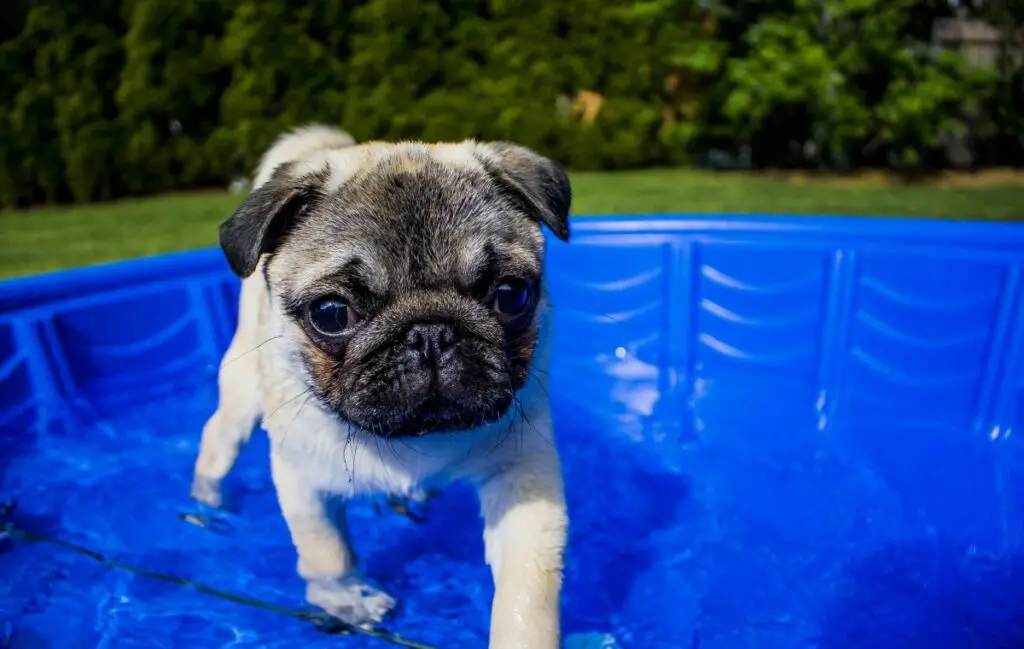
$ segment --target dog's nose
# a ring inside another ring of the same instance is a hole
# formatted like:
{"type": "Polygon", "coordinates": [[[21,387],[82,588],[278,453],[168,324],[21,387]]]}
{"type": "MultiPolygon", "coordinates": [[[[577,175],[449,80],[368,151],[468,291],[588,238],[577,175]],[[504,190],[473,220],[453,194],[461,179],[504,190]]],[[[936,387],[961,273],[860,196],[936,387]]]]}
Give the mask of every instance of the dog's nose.
{"type": "Polygon", "coordinates": [[[408,348],[418,354],[420,358],[429,363],[439,363],[452,350],[459,341],[459,334],[452,325],[437,323],[430,324],[418,324],[411,327],[406,335],[406,343],[408,348]]]}

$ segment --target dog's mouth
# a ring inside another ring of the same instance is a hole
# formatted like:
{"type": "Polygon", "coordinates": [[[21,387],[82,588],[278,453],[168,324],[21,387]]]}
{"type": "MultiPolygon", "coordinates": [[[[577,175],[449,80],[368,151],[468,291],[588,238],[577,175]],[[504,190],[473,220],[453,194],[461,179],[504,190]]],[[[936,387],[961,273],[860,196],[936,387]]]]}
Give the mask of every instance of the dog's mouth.
{"type": "Polygon", "coordinates": [[[433,395],[414,408],[403,409],[383,407],[362,417],[353,413],[340,413],[344,419],[370,433],[386,439],[405,439],[447,433],[463,432],[483,427],[501,420],[513,405],[513,396],[501,397],[486,405],[460,403],[439,395],[433,395]]]}
{"type": "Polygon", "coordinates": [[[446,403],[441,398],[434,402],[429,402],[415,412],[401,419],[396,425],[386,432],[388,438],[398,438],[415,437],[439,433],[464,431],[482,427],[499,420],[507,408],[500,410],[477,411],[465,409],[457,405],[446,403]]]}

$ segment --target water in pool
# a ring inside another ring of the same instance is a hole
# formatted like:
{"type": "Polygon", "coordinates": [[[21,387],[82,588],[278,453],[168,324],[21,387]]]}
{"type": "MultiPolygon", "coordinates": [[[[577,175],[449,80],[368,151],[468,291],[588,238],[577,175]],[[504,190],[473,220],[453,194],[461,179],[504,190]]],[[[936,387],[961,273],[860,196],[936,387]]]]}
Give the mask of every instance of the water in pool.
{"type": "MultiPolygon", "coordinates": [[[[965,433],[866,425],[856,430],[833,428],[792,404],[806,400],[783,384],[730,382],[728,391],[709,380],[685,388],[690,399],[673,399],[671,384],[650,382],[624,358],[583,390],[570,366],[554,377],[556,400],[556,416],[573,524],[564,595],[564,627],[567,648],[708,649],[870,648],[1017,649],[1024,646],[1024,571],[1022,522],[1007,514],[1024,503],[1024,463],[1017,440],[996,444],[965,433]]],[[[210,389],[135,404],[62,431],[3,432],[1,496],[17,498],[17,523],[38,532],[57,535],[129,563],[280,605],[300,607],[304,588],[294,573],[295,557],[269,483],[266,440],[257,434],[229,481],[233,507],[222,529],[202,529],[179,518],[195,509],[186,496],[201,425],[215,403],[210,389]]],[[[114,569],[49,544],[6,543],[0,558],[0,645],[3,649],[171,647],[388,647],[382,640],[322,634],[311,625],[114,569]]],[[[473,493],[455,486],[427,503],[420,523],[369,502],[355,505],[351,524],[365,571],[402,600],[388,630],[441,649],[484,647],[491,591],[473,493]]]]}

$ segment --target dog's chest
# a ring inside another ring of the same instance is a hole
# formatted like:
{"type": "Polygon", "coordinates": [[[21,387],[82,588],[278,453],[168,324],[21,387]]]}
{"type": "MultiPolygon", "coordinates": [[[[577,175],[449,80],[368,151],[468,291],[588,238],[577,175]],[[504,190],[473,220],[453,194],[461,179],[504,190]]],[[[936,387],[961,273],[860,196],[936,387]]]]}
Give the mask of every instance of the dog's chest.
{"type": "Polygon", "coordinates": [[[281,418],[290,422],[285,427],[265,424],[270,437],[272,453],[299,471],[310,484],[320,491],[337,495],[386,494],[415,497],[419,493],[465,476],[478,461],[487,438],[491,436],[487,431],[470,431],[463,433],[408,440],[385,440],[360,431],[354,431],[318,408],[308,404],[304,406],[287,406],[281,410],[295,409],[291,416],[281,418]]]}

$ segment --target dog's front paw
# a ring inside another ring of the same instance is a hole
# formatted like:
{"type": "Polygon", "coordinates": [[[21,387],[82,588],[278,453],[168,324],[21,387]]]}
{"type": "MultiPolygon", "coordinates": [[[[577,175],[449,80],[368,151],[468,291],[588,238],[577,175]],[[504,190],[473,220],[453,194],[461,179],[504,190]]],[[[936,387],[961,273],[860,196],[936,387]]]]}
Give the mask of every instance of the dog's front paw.
{"type": "Polygon", "coordinates": [[[396,605],[396,601],[389,595],[368,585],[356,576],[349,576],[337,579],[312,580],[308,583],[306,596],[309,603],[322,609],[330,615],[351,626],[364,627],[371,627],[382,622],[384,618],[396,605]]]}
{"type": "Polygon", "coordinates": [[[219,509],[223,507],[224,501],[220,481],[199,475],[194,475],[191,491],[191,497],[197,501],[215,509],[219,509]]]}

